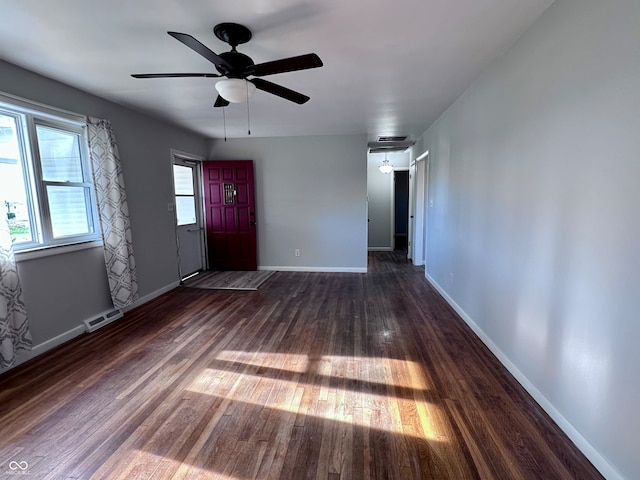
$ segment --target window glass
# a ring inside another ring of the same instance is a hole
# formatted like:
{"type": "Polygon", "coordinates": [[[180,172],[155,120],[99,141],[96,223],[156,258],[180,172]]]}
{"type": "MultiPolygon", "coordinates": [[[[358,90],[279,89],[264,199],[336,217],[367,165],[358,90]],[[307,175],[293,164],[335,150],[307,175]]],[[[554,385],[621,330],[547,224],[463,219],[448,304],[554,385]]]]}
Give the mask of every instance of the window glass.
{"type": "Polygon", "coordinates": [[[80,153],[79,134],[59,130],[39,125],[37,127],[38,146],[40,155],[40,160],[42,167],[42,176],[44,181],[69,182],[83,182],[83,173],[80,153]]]}
{"type": "Polygon", "coordinates": [[[196,215],[195,198],[192,196],[177,196],[176,199],[176,208],[177,224],[179,225],[196,224],[196,215]]]}
{"type": "Polygon", "coordinates": [[[18,117],[8,115],[0,113],[0,207],[8,220],[11,237],[14,242],[33,242],[32,222],[30,218],[28,196],[25,188],[26,184],[24,176],[24,170],[18,133],[18,117]]]}
{"type": "Polygon", "coordinates": [[[88,189],[84,187],[58,186],[47,186],[47,194],[49,202],[52,229],[54,238],[92,233],[88,216],[87,205],[90,199],[88,189]]]}
{"type": "Polygon", "coordinates": [[[193,186],[194,182],[193,175],[193,168],[184,166],[173,164],[174,177],[175,193],[177,195],[194,195],[194,191],[193,186]]]}

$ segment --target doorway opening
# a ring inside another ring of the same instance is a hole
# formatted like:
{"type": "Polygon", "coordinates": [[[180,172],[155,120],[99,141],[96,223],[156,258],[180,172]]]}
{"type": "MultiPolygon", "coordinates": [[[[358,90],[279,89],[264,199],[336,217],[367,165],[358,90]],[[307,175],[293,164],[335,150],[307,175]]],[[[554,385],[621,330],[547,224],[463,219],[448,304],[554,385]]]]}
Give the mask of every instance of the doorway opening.
{"type": "Polygon", "coordinates": [[[408,237],[409,225],[409,170],[396,170],[394,173],[394,250],[399,251],[407,252],[409,239],[408,237]]]}

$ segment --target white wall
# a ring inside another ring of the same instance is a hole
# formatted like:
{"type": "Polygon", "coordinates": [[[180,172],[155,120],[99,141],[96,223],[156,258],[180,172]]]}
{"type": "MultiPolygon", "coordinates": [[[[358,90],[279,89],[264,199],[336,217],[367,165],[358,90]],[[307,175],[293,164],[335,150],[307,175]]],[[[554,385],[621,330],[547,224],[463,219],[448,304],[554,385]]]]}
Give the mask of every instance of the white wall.
{"type": "Polygon", "coordinates": [[[324,271],[365,272],[367,264],[366,200],[366,135],[312,136],[307,137],[230,139],[226,142],[219,140],[212,142],[209,158],[216,160],[253,159],[255,171],[258,248],[258,265],[260,269],[324,271]],[[299,257],[293,256],[296,249],[302,251],[299,257]]]}
{"type": "MultiPolygon", "coordinates": [[[[383,162],[385,155],[380,153],[372,153],[367,155],[367,166],[368,224],[368,250],[393,250],[393,234],[394,227],[392,223],[394,206],[393,193],[393,186],[394,177],[393,172],[389,174],[382,174],[378,168],[383,162]]],[[[393,153],[386,156],[390,164],[396,169],[409,169],[410,153],[393,153]]]]}
{"type": "Polygon", "coordinates": [[[636,0],[557,0],[526,34],[481,76],[425,134],[415,151],[430,150],[430,191],[428,273],[511,369],[609,478],[640,478],[638,447],[640,391],[640,256],[638,248],[640,233],[640,3],[636,0]]]}
{"type": "MultiPolygon", "coordinates": [[[[199,136],[60,83],[4,62],[0,61],[0,91],[73,112],[111,120],[118,143],[128,199],[140,295],[144,297],[177,284],[179,279],[173,213],[167,211],[167,203],[173,201],[170,155],[170,148],[205,156],[206,140],[199,136]]],[[[92,249],[21,261],[18,265],[35,346],[38,353],[83,331],[82,322],[112,308],[101,247],[92,249]]]]}

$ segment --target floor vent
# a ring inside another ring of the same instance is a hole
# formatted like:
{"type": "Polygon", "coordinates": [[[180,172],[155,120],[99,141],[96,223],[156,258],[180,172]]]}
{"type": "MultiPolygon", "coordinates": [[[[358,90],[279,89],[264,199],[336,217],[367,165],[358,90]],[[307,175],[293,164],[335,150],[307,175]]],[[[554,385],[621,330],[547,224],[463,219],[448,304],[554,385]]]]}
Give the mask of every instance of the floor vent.
{"type": "Polygon", "coordinates": [[[86,332],[90,333],[122,317],[123,315],[122,311],[118,310],[113,310],[103,314],[91,320],[85,320],[84,323],[86,328],[86,332]]]}

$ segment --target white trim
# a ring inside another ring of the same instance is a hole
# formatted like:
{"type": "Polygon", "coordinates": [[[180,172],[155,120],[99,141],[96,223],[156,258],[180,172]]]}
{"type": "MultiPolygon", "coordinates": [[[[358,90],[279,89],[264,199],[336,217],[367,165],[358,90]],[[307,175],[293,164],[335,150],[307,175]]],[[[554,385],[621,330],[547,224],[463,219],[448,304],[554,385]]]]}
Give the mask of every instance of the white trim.
{"type": "Polygon", "coordinates": [[[415,162],[421,161],[429,155],[429,150],[426,150],[426,151],[419,155],[415,160],[415,162]]]}
{"type": "Polygon", "coordinates": [[[604,477],[609,480],[625,480],[619,471],[586,439],[580,433],[545,396],[518,368],[507,356],[455,301],[445,291],[430,275],[426,274],[426,279],[440,294],[445,300],[468,325],[479,338],[532,397],[570,439],[604,477]]]}
{"type": "Polygon", "coordinates": [[[46,117],[50,119],[58,120],[62,118],[66,121],[73,123],[80,127],[86,128],[87,116],[37,102],[4,92],[0,91],[0,105],[4,104],[8,107],[16,107],[24,111],[24,113],[34,114],[41,117],[46,117]]]}
{"type": "Polygon", "coordinates": [[[19,250],[14,252],[15,256],[17,262],[25,261],[48,256],[62,254],[86,249],[103,247],[103,240],[96,240],[59,246],[50,246],[21,251],[19,250]]]}
{"type": "Polygon", "coordinates": [[[389,198],[389,210],[390,214],[389,235],[389,244],[391,249],[394,250],[395,248],[395,171],[391,171],[390,177],[389,198]]]}
{"type": "Polygon", "coordinates": [[[331,273],[367,273],[367,268],[353,267],[319,267],[303,266],[299,267],[285,266],[259,266],[257,270],[292,272],[308,272],[331,273]]]}
{"type": "Polygon", "coordinates": [[[19,355],[14,365],[8,368],[0,370],[0,374],[4,373],[48,351],[67,342],[72,339],[85,333],[85,326],[83,322],[82,324],[73,328],[72,329],[33,347],[31,351],[25,352],[19,355]]]}
{"type": "Polygon", "coordinates": [[[415,168],[414,191],[415,198],[414,221],[412,244],[412,261],[414,265],[419,266],[426,265],[426,246],[427,242],[426,233],[426,224],[428,221],[428,180],[429,150],[419,157],[423,160],[416,162],[415,168]]]}
{"type": "Polygon", "coordinates": [[[176,288],[180,285],[180,281],[177,280],[157,290],[137,299],[133,304],[121,309],[125,313],[154,299],[176,288]]]}
{"type": "Polygon", "coordinates": [[[184,160],[196,161],[199,162],[204,160],[204,157],[175,149],[170,148],[171,162],[176,158],[184,160]]]}

